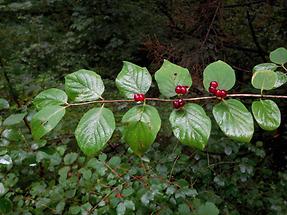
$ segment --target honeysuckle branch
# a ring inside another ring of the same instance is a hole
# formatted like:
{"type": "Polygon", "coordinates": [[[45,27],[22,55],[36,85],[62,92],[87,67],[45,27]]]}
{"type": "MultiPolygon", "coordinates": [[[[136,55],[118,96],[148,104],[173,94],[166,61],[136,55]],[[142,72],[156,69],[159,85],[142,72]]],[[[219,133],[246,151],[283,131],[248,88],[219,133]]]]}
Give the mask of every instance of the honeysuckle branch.
{"type": "MultiPolygon", "coordinates": [[[[84,102],[74,103],[68,103],[65,105],[66,107],[75,106],[85,105],[97,103],[123,103],[136,102],[132,99],[117,99],[115,100],[100,100],[84,102]]],[[[287,95],[270,95],[252,94],[228,94],[226,98],[238,98],[242,97],[249,98],[268,98],[283,99],[287,99],[287,95]]],[[[185,98],[183,99],[188,102],[189,101],[209,100],[212,99],[221,99],[215,96],[202,96],[204,97],[185,98]]],[[[170,99],[154,98],[147,98],[144,100],[149,101],[166,102],[170,102],[174,101],[174,99],[170,99]]]]}
{"type": "Polygon", "coordinates": [[[287,69],[284,65],[283,63],[282,65],[281,65],[284,70],[287,71],[287,69]]]}

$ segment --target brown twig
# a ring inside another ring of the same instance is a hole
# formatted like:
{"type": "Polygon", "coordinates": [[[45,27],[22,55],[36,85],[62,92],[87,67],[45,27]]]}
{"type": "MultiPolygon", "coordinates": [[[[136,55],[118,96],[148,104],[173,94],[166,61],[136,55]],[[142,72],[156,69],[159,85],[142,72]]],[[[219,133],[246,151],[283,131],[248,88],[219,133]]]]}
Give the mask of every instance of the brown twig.
{"type": "MultiPolygon", "coordinates": [[[[97,103],[121,103],[125,102],[127,103],[131,103],[136,102],[132,99],[121,99],[117,100],[100,100],[84,102],[76,103],[68,103],[67,102],[66,107],[75,106],[85,105],[97,103]]],[[[251,94],[228,94],[227,97],[232,98],[238,97],[253,98],[268,98],[283,99],[287,99],[287,96],[285,95],[271,95],[251,94]]],[[[185,98],[184,100],[187,102],[203,100],[218,99],[216,96],[202,96],[204,97],[185,98]]],[[[170,102],[174,101],[174,99],[170,99],[152,98],[147,98],[144,100],[149,101],[166,102],[170,102]]]]}

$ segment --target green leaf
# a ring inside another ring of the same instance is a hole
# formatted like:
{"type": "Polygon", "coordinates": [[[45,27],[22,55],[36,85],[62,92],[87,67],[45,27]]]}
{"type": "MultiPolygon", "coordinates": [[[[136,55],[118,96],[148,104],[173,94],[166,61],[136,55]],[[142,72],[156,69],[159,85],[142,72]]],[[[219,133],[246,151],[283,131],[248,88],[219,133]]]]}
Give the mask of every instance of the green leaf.
{"type": "Polygon", "coordinates": [[[148,105],[143,105],[139,106],[136,106],[130,109],[123,117],[122,121],[123,127],[122,132],[124,141],[129,144],[134,153],[139,156],[143,155],[145,151],[147,151],[150,146],[154,141],[159,130],[161,126],[161,120],[157,110],[153,107],[148,105]]]}
{"type": "Polygon", "coordinates": [[[83,153],[87,155],[93,155],[99,152],[105,147],[107,142],[111,137],[115,129],[115,121],[113,113],[109,109],[101,107],[102,108],[94,108],[90,110],[86,113],[84,115],[81,119],[76,129],[75,134],[78,144],[83,153]]]}
{"type": "Polygon", "coordinates": [[[191,213],[189,206],[187,204],[183,203],[184,204],[180,204],[178,207],[178,211],[180,215],[190,215],[191,213]]]}
{"type": "Polygon", "coordinates": [[[282,65],[286,63],[287,63],[287,49],[282,47],[281,47],[279,48],[278,48],[270,53],[270,60],[275,63],[278,64],[282,65]]]}
{"type": "Polygon", "coordinates": [[[66,165],[70,165],[74,163],[78,157],[78,153],[69,153],[65,155],[64,160],[64,164],[66,165]]]}
{"type": "Polygon", "coordinates": [[[15,125],[21,123],[26,115],[26,113],[23,113],[19,114],[13,114],[9,116],[9,117],[4,120],[3,125],[6,126],[10,126],[15,125]]]}
{"type": "Polygon", "coordinates": [[[135,94],[146,94],[150,87],[151,86],[152,78],[150,74],[146,68],[138,66],[129,62],[124,61],[123,63],[123,67],[121,71],[118,75],[116,79],[116,85],[119,90],[122,94],[128,98],[133,98],[134,93],[135,94]]]}
{"type": "Polygon", "coordinates": [[[31,123],[32,130],[32,134],[33,138],[37,140],[39,139],[56,127],[56,126],[63,117],[65,114],[65,107],[59,106],[48,106],[42,109],[33,116],[31,123]]]}
{"type": "Polygon", "coordinates": [[[279,66],[273,63],[261,63],[263,64],[259,64],[254,67],[252,71],[254,73],[258,71],[263,71],[270,70],[275,71],[279,66]]]}
{"type": "Polygon", "coordinates": [[[9,108],[9,104],[7,100],[2,98],[0,98],[0,110],[7,109],[9,108]]]}
{"type": "Polygon", "coordinates": [[[117,210],[117,215],[124,215],[126,211],[126,207],[124,203],[122,202],[121,202],[117,205],[116,212],[117,210]]]}
{"type": "Polygon", "coordinates": [[[4,193],[5,195],[6,190],[3,184],[3,183],[0,182],[0,198],[4,193]]]}
{"type": "Polygon", "coordinates": [[[134,211],[135,209],[135,205],[133,201],[129,200],[125,200],[124,203],[125,207],[129,209],[134,211]]]}
{"type": "Polygon", "coordinates": [[[55,88],[51,88],[41,92],[34,98],[33,103],[38,110],[39,110],[50,105],[59,105],[57,106],[63,105],[67,103],[68,98],[65,92],[59,89],[55,88]]]}
{"type": "Polygon", "coordinates": [[[189,88],[192,84],[192,80],[189,72],[188,69],[179,66],[172,63],[167,60],[164,60],[164,62],[160,69],[155,73],[155,79],[158,85],[160,93],[164,96],[167,97],[172,97],[176,95],[175,91],[176,85],[189,86],[189,88]]]}
{"type": "Polygon", "coordinates": [[[221,102],[213,107],[213,114],[216,121],[222,131],[229,137],[237,141],[244,142],[250,142],[254,132],[254,125],[252,115],[240,101],[233,99],[228,99],[230,100],[225,100],[221,102]]]}
{"type": "Polygon", "coordinates": [[[226,63],[220,60],[217,61],[210,64],[204,69],[203,76],[203,82],[204,86],[207,91],[210,86],[210,82],[213,81],[217,81],[219,85],[218,87],[219,89],[230,90],[235,84],[236,79],[234,70],[233,70],[231,66],[230,66],[226,63]]]}
{"type": "Polygon", "coordinates": [[[277,71],[276,74],[276,81],[274,85],[274,88],[277,88],[281,86],[287,82],[287,77],[286,73],[280,72],[277,71]]]}
{"type": "Polygon", "coordinates": [[[203,205],[201,205],[198,209],[198,215],[218,215],[219,213],[219,211],[215,204],[211,202],[207,202],[203,205]]]}
{"type": "Polygon", "coordinates": [[[280,125],[281,121],[281,114],[279,109],[276,103],[271,100],[261,100],[259,101],[254,101],[252,104],[252,110],[254,117],[256,121],[262,129],[270,131],[277,129],[280,125]]]}
{"type": "Polygon", "coordinates": [[[210,135],[211,127],[211,120],[206,114],[202,107],[196,104],[187,104],[183,109],[177,110],[173,110],[171,114],[169,119],[172,126],[173,133],[179,140],[182,143],[189,146],[195,147],[202,150],[206,145],[208,141],[210,135]]]}
{"type": "Polygon", "coordinates": [[[5,214],[9,213],[12,209],[12,205],[13,206],[11,201],[9,199],[2,197],[4,198],[0,198],[0,214],[5,214]]]}
{"type": "Polygon", "coordinates": [[[266,70],[264,71],[258,71],[253,74],[251,82],[254,88],[262,90],[271,90],[274,86],[276,82],[277,78],[277,76],[275,72],[270,70],[266,70]]]}
{"type": "Polygon", "coordinates": [[[83,69],[68,75],[65,78],[65,90],[71,100],[78,102],[87,101],[98,100],[96,99],[101,98],[101,96],[104,91],[104,85],[102,80],[100,76],[96,73],[92,71],[83,69]]]}

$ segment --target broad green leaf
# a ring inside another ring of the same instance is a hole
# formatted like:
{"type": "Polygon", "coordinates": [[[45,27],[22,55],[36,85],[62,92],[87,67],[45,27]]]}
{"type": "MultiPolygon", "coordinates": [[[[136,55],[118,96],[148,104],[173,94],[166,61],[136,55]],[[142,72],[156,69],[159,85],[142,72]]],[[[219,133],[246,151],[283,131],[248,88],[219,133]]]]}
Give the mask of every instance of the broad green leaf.
{"type": "Polygon", "coordinates": [[[206,203],[201,205],[198,209],[198,215],[218,215],[219,213],[219,211],[215,204],[211,202],[206,202],[206,203]]]}
{"type": "Polygon", "coordinates": [[[287,77],[286,73],[280,72],[277,71],[276,74],[276,81],[274,87],[275,88],[277,88],[281,86],[287,82],[287,77]]]}
{"type": "Polygon", "coordinates": [[[101,151],[105,147],[107,142],[111,137],[115,129],[115,121],[113,113],[109,109],[101,107],[102,108],[94,108],[90,110],[86,113],[84,115],[81,119],[76,129],[75,134],[76,139],[79,146],[83,153],[87,155],[94,155],[101,151]]]}
{"type": "Polygon", "coordinates": [[[189,88],[192,84],[192,80],[189,72],[188,69],[179,66],[172,63],[167,60],[164,60],[164,62],[160,69],[155,73],[155,79],[158,85],[160,93],[164,96],[167,97],[172,97],[176,95],[175,91],[176,85],[189,86],[189,88]]]}
{"type": "Polygon", "coordinates": [[[9,116],[9,117],[4,120],[3,125],[6,126],[10,126],[15,125],[21,123],[24,118],[26,115],[26,113],[22,113],[20,114],[13,114],[9,116]]]}
{"type": "Polygon", "coordinates": [[[5,194],[6,190],[3,184],[3,183],[0,182],[0,197],[4,195],[2,194],[5,194]]]}
{"type": "Polygon", "coordinates": [[[104,91],[104,85],[102,80],[100,76],[96,73],[92,71],[82,69],[78,71],[68,75],[65,78],[65,90],[68,95],[68,97],[72,100],[76,102],[89,101],[96,100],[101,97],[101,96],[104,91]]]}
{"type": "Polygon", "coordinates": [[[173,110],[169,118],[172,128],[174,134],[179,140],[182,143],[189,146],[195,147],[202,150],[207,144],[211,129],[211,120],[206,114],[202,107],[196,104],[187,104],[183,109],[177,110],[173,110]]]}
{"type": "Polygon", "coordinates": [[[42,109],[33,116],[31,123],[32,130],[32,134],[33,138],[37,140],[39,139],[56,127],[56,126],[63,117],[65,114],[65,107],[59,106],[48,106],[42,109]]]}
{"type": "Polygon", "coordinates": [[[0,214],[8,214],[12,209],[13,204],[12,203],[9,199],[3,197],[1,198],[0,199],[0,214]]]}
{"type": "Polygon", "coordinates": [[[219,85],[218,88],[223,90],[230,90],[234,85],[236,80],[235,73],[231,66],[230,66],[226,63],[220,60],[217,61],[210,64],[204,69],[203,76],[203,83],[206,90],[208,91],[209,86],[211,81],[217,81],[219,85]]]}
{"type": "Polygon", "coordinates": [[[116,212],[117,210],[117,215],[124,215],[126,211],[126,207],[124,203],[122,202],[121,202],[117,205],[116,212]]]}
{"type": "Polygon", "coordinates": [[[256,121],[262,129],[270,131],[277,129],[280,125],[281,121],[281,114],[279,109],[276,103],[271,100],[261,100],[259,101],[254,101],[252,104],[252,110],[254,117],[256,121]]]}
{"type": "Polygon", "coordinates": [[[278,64],[282,65],[286,63],[287,63],[287,49],[282,47],[281,47],[279,48],[278,48],[270,53],[270,60],[275,63],[278,64]]]}
{"type": "Polygon", "coordinates": [[[258,71],[253,74],[251,82],[254,88],[262,90],[269,90],[273,88],[276,82],[277,78],[277,76],[275,72],[270,70],[266,70],[264,71],[258,71]]]}
{"type": "Polygon", "coordinates": [[[34,98],[33,103],[38,110],[39,110],[50,105],[63,105],[67,103],[68,98],[65,92],[59,89],[55,88],[51,88],[41,92],[34,98]]]}
{"type": "Polygon", "coordinates": [[[139,156],[143,155],[145,151],[147,151],[150,146],[154,141],[159,130],[161,126],[161,120],[157,110],[153,107],[148,105],[143,105],[139,106],[136,106],[130,109],[123,117],[122,121],[123,127],[122,132],[124,141],[129,144],[134,153],[139,156]]]}
{"type": "Polygon", "coordinates": [[[257,72],[258,71],[263,71],[270,70],[275,71],[279,66],[273,63],[261,63],[263,64],[259,64],[254,67],[252,71],[253,71],[253,73],[257,72]]]}
{"type": "Polygon", "coordinates": [[[78,153],[71,152],[73,153],[69,153],[65,155],[64,160],[64,164],[66,165],[70,165],[74,163],[78,157],[78,153]]]}
{"type": "Polygon", "coordinates": [[[254,124],[253,119],[251,114],[241,102],[237,100],[233,99],[228,99],[230,100],[226,100],[219,103],[213,107],[213,115],[216,121],[220,128],[225,134],[226,135],[232,139],[242,142],[250,142],[254,132],[254,124]]]}
{"type": "Polygon", "coordinates": [[[7,100],[2,98],[0,98],[0,110],[7,109],[9,108],[9,104],[7,100]]]}
{"type": "Polygon", "coordinates": [[[129,62],[124,61],[123,63],[123,67],[121,71],[118,75],[116,79],[116,85],[119,90],[122,94],[128,98],[133,98],[133,95],[141,93],[142,94],[146,94],[150,87],[151,86],[152,78],[150,74],[146,68],[138,66],[129,62]]]}

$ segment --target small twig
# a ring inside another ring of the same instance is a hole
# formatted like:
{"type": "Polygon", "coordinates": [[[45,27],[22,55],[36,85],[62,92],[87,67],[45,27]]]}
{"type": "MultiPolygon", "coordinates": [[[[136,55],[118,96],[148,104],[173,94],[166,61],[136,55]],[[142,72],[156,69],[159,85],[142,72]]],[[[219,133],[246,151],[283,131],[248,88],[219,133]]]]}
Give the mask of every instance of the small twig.
{"type": "Polygon", "coordinates": [[[172,176],[175,165],[180,156],[178,154],[173,163],[173,165],[171,169],[169,177],[169,181],[171,181],[172,176]]]}
{"type": "Polygon", "coordinates": [[[215,11],[212,19],[207,32],[205,38],[200,47],[200,50],[206,42],[208,38],[211,28],[215,20],[218,10],[220,6],[220,5],[219,3],[215,11]]]}
{"type": "MultiPolygon", "coordinates": [[[[124,103],[122,102],[130,103],[134,103],[136,102],[132,99],[122,99],[118,100],[100,100],[85,102],[76,103],[72,103],[66,104],[66,107],[76,106],[92,104],[97,103],[124,103]]],[[[272,98],[283,99],[287,99],[287,96],[283,95],[270,95],[252,94],[229,94],[226,96],[232,98],[237,97],[241,97],[260,98],[272,98]]],[[[202,96],[204,97],[185,98],[183,99],[187,102],[203,100],[217,99],[217,97],[215,96],[202,96]]],[[[170,102],[174,101],[174,99],[170,99],[152,98],[147,98],[144,100],[149,101],[166,102],[170,102]]]]}
{"type": "Polygon", "coordinates": [[[215,165],[229,164],[240,163],[237,161],[225,161],[221,162],[215,163],[208,165],[208,167],[217,166],[215,165]]]}
{"type": "Polygon", "coordinates": [[[284,70],[287,71],[287,69],[284,65],[283,63],[282,65],[281,65],[284,70]]]}

